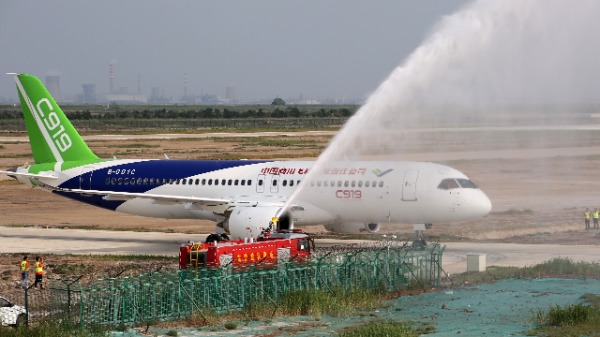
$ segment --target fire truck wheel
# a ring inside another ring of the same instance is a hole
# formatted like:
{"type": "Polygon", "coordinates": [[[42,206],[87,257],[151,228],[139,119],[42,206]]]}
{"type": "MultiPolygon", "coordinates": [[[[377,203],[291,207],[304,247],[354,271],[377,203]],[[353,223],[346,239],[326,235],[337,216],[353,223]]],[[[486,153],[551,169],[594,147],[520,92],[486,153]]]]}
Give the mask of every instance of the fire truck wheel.
{"type": "Polygon", "coordinates": [[[209,243],[222,241],[220,239],[220,235],[218,234],[212,234],[208,235],[205,241],[205,243],[209,243]]]}

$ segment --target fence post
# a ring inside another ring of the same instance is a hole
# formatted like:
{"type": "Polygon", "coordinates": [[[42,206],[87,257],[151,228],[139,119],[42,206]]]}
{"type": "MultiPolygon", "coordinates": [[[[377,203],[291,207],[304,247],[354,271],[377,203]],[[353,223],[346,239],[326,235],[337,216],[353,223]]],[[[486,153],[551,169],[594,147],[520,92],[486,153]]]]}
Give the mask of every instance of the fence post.
{"type": "Polygon", "coordinates": [[[25,324],[26,322],[26,327],[29,327],[29,310],[28,295],[28,291],[27,282],[24,284],[26,285],[24,293],[25,306],[26,312],[26,319],[25,324]]]}

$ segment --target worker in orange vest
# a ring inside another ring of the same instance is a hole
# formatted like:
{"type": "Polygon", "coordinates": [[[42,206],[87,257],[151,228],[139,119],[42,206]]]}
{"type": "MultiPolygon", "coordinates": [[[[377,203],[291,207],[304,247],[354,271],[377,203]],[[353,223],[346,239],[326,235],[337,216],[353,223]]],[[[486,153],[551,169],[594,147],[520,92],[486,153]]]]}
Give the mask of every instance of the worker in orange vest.
{"type": "Polygon", "coordinates": [[[35,282],[33,286],[33,287],[37,288],[38,283],[39,284],[41,289],[44,289],[42,282],[44,273],[43,266],[44,266],[42,258],[40,256],[36,256],[36,261],[34,266],[36,275],[35,276],[35,282]]]}

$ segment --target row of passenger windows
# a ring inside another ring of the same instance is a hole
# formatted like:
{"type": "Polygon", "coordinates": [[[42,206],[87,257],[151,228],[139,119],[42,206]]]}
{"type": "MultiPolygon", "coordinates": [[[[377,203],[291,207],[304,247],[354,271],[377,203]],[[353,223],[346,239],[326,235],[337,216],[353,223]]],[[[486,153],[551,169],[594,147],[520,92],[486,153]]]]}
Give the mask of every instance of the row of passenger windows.
{"type": "Polygon", "coordinates": [[[249,179],[246,180],[234,179],[225,180],[227,179],[188,179],[144,178],[111,178],[106,178],[106,185],[162,185],[166,184],[185,185],[218,185],[251,186],[253,182],[249,179]]]}
{"type": "Polygon", "coordinates": [[[160,185],[172,183],[174,182],[174,179],[158,178],[126,178],[128,177],[122,178],[117,178],[113,177],[113,178],[107,177],[105,183],[108,185],[160,185]]]}
{"type": "Polygon", "coordinates": [[[376,182],[378,181],[347,181],[349,180],[343,181],[339,180],[337,181],[333,180],[329,181],[321,181],[311,182],[311,187],[317,186],[318,187],[348,187],[377,187],[377,186],[381,187],[385,186],[383,181],[376,182]]]}
{"type": "Polygon", "coordinates": [[[245,180],[245,179],[204,179],[193,179],[179,179],[175,181],[175,185],[212,185],[219,186],[217,185],[240,186],[251,186],[253,182],[249,179],[245,180]]]}
{"type": "MultiPolygon", "coordinates": [[[[162,185],[166,184],[185,185],[204,185],[239,186],[252,186],[252,180],[248,179],[183,179],[149,178],[109,178],[106,178],[106,185],[162,185]]],[[[330,181],[312,181],[310,186],[327,187],[364,187],[383,187],[384,185],[383,181],[350,181],[332,180],[330,181]]],[[[281,184],[285,187],[288,186],[292,187],[296,185],[300,184],[301,180],[282,180],[281,184]]],[[[272,180],[272,186],[278,186],[278,180],[272,180]]],[[[264,182],[262,179],[258,181],[258,185],[263,186],[264,182]]]]}

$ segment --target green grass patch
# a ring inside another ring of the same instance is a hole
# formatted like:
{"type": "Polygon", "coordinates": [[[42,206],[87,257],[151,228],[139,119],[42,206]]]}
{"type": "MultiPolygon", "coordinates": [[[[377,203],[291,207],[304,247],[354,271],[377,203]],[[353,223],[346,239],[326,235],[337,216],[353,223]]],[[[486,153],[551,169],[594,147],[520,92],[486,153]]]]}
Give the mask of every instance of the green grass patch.
{"type": "Polygon", "coordinates": [[[516,267],[489,266],[485,272],[470,272],[459,274],[454,277],[454,283],[459,284],[474,284],[491,283],[499,280],[513,278],[530,278],[553,277],[591,277],[600,278],[600,264],[587,262],[574,262],[568,258],[560,258],[555,258],[534,266],[520,268],[516,267]]]}
{"type": "Polygon", "coordinates": [[[489,213],[492,215],[529,215],[534,213],[533,210],[529,209],[518,209],[510,208],[510,209],[502,211],[493,212],[489,213]]]}
{"type": "Polygon", "coordinates": [[[161,146],[157,144],[132,143],[130,144],[117,144],[107,146],[110,148],[158,148],[161,146]]]}
{"type": "Polygon", "coordinates": [[[534,316],[534,321],[540,326],[527,332],[528,335],[553,337],[572,336],[597,336],[600,329],[600,309],[596,304],[588,305],[579,303],[577,304],[567,305],[562,307],[557,305],[552,307],[548,311],[539,310],[534,316]]]}
{"type": "Polygon", "coordinates": [[[276,314],[286,316],[309,315],[316,316],[320,316],[324,314],[335,316],[344,316],[356,313],[360,311],[373,309],[382,306],[386,297],[386,293],[365,289],[354,289],[348,290],[335,288],[330,291],[325,289],[319,290],[302,290],[289,292],[283,295],[275,313],[273,303],[267,300],[250,304],[246,310],[246,314],[253,319],[268,317],[276,314]]]}
{"type": "Polygon", "coordinates": [[[28,327],[22,326],[17,328],[0,326],[0,336],[5,337],[46,337],[50,336],[55,337],[105,337],[109,336],[109,328],[99,328],[91,329],[88,331],[80,330],[78,325],[69,321],[54,321],[49,319],[44,321],[39,324],[28,327]]]}

